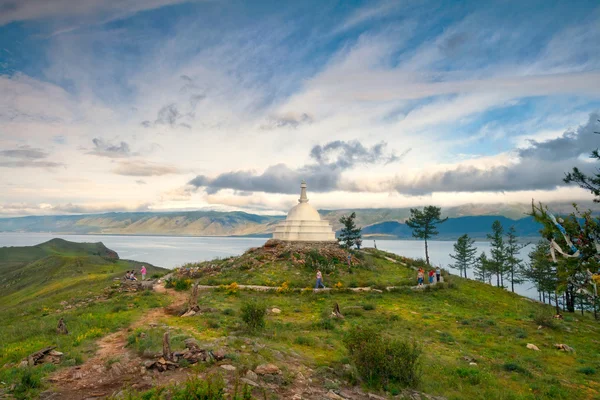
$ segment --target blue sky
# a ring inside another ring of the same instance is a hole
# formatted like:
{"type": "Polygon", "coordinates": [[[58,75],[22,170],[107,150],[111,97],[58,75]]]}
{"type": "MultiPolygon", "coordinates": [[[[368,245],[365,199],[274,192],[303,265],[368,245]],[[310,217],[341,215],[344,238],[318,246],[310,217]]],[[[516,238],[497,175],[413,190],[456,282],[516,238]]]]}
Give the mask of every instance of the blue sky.
{"type": "Polygon", "coordinates": [[[299,179],[307,179],[312,200],[321,208],[372,207],[399,207],[433,204],[448,206],[469,203],[528,203],[532,198],[548,202],[590,200],[590,194],[561,182],[564,172],[575,166],[593,170],[585,155],[596,149],[600,100],[600,5],[595,1],[561,2],[535,1],[364,1],[306,1],[64,0],[0,0],[0,188],[0,215],[112,211],[116,210],[237,209],[268,213],[282,211],[294,203],[299,179]]]}

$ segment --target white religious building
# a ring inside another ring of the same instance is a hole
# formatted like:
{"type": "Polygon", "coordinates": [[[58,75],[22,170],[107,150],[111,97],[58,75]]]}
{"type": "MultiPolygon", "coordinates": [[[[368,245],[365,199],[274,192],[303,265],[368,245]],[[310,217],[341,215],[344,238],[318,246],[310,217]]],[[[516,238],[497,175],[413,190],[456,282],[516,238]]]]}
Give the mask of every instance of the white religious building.
{"type": "Polygon", "coordinates": [[[336,241],[335,234],[329,222],[321,219],[318,211],[308,204],[308,200],[306,192],[307,184],[302,180],[301,187],[301,193],[299,203],[288,212],[286,220],[281,222],[276,225],[272,238],[287,241],[327,242],[336,241]]]}

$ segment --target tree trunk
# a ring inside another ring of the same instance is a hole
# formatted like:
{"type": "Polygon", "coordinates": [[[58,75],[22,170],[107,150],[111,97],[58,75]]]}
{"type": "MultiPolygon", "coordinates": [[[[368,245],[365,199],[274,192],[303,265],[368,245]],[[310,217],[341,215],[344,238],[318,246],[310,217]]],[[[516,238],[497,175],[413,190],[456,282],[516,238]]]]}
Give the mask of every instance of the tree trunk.
{"type": "Polygon", "coordinates": [[[430,265],[430,264],[428,252],[428,246],[427,239],[425,239],[425,246],[426,262],[429,267],[430,265]]]}
{"type": "Polygon", "coordinates": [[[504,288],[503,278],[503,274],[501,271],[500,275],[501,283],[501,287],[504,288]]]}
{"type": "Polygon", "coordinates": [[[514,271],[512,268],[510,272],[511,287],[511,291],[514,293],[514,271]]]}
{"type": "Polygon", "coordinates": [[[555,300],[556,314],[559,315],[560,315],[560,310],[559,306],[558,297],[559,297],[557,292],[555,290],[555,300]]]}
{"type": "Polygon", "coordinates": [[[498,273],[496,273],[497,287],[500,287],[500,274],[498,273]]]}

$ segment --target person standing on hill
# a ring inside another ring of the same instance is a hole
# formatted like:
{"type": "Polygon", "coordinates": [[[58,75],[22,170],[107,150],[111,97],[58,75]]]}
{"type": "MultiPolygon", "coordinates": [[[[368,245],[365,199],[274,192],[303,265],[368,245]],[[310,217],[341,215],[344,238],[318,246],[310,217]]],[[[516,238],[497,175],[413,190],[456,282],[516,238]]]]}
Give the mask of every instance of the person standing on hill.
{"type": "Polygon", "coordinates": [[[322,281],[322,274],[320,270],[317,270],[316,279],[316,284],[315,289],[324,288],[325,288],[325,286],[322,281]]]}
{"type": "Polygon", "coordinates": [[[146,275],[147,271],[145,266],[143,264],[140,271],[140,272],[142,276],[142,280],[145,280],[146,275]]]}
{"type": "Polygon", "coordinates": [[[439,282],[440,282],[441,272],[440,267],[439,269],[439,265],[436,269],[436,283],[439,282]]]}
{"type": "Polygon", "coordinates": [[[417,276],[418,280],[418,287],[419,287],[423,286],[424,274],[424,270],[421,268],[419,268],[417,276]]]}
{"type": "Polygon", "coordinates": [[[435,274],[435,270],[431,269],[433,270],[430,270],[428,274],[429,278],[429,283],[432,284],[434,279],[435,274]]]}

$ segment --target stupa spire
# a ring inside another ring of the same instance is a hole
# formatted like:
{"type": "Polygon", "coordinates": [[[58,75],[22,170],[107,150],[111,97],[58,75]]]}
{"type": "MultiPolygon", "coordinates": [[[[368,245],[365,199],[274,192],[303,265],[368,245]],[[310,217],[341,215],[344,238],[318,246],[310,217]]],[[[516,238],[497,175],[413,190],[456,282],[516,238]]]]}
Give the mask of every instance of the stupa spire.
{"type": "Polygon", "coordinates": [[[300,199],[297,201],[300,203],[307,203],[308,201],[306,190],[307,186],[306,182],[303,179],[300,186],[301,188],[301,192],[300,199]]]}

